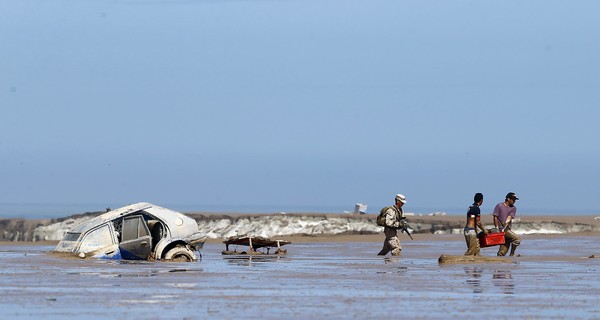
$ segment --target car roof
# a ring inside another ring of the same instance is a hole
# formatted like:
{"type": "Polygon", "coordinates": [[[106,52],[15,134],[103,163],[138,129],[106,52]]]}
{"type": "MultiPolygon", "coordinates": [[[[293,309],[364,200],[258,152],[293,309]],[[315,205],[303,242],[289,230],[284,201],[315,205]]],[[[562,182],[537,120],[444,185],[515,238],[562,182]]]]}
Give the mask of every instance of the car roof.
{"type": "Polygon", "coordinates": [[[90,229],[120,217],[142,211],[152,215],[166,223],[171,229],[173,236],[181,236],[195,232],[199,229],[195,220],[180,213],[175,211],[145,202],[140,202],[109,211],[73,227],[69,232],[84,233],[90,229]]]}

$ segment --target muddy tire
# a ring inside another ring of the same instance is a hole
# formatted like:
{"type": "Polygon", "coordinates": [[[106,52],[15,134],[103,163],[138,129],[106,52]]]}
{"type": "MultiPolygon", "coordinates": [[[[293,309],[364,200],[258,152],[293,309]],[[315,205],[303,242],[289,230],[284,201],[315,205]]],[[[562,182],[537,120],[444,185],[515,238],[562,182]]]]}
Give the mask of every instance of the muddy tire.
{"type": "Polygon", "coordinates": [[[186,247],[182,246],[177,246],[167,252],[164,257],[165,260],[175,262],[191,262],[196,260],[197,259],[195,253],[191,250],[186,247]]]}

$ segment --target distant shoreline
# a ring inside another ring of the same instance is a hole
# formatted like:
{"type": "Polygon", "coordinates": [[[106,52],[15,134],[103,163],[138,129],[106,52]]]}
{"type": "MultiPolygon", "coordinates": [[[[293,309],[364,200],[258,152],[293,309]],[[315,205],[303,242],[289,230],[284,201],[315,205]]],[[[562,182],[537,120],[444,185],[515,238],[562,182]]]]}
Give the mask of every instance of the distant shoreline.
{"type": "MultiPolygon", "coordinates": [[[[350,214],[296,213],[259,214],[241,213],[186,213],[199,223],[199,231],[211,238],[217,239],[236,235],[239,231],[243,234],[259,234],[263,236],[282,235],[277,237],[294,237],[310,242],[312,238],[319,237],[333,241],[343,236],[356,236],[360,239],[369,241],[369,236],[381,234],[382,228],[376,226],[376,214],[350,214]]],[[[104,212],[96,212],[49,219],[0,218],[0,240],[19,241],[59,240],[73,223],[99,215],[104,212]]],[[[536,216],[518,215],[512,229],[517,233],[527,235],[534,233],[545,234],[553,234],[600,233],[600,216],[594,215],[542,215],[536,216]]],[[[411,226],[413,235],[418,236],[429,234],[436,236],[442,234],[461,234],[466,218],[462,215],[416,215],[407,217],[407,221],[411,226]]],[[[487,228],[493,228],[493,220],[491,214],[483,214],[482,224],[487,228]]]]}
{"type": "MultiPolygon", "coordinates": [[[[285,212],[289,214],[317,214],[336,215],[355,214],[349,206],[300,206],[292,208],[281,206],[268,205],[230,206],[196,205],[157,204],[187,214],[203,214],[236,216],[241,215],[270,215],[285,212]]],[[[102,212],[109,207],[116,208],[122,205],[103,205],[95,203],[85,204],[70,204],[36,203],[32,204],[14,203],[0,203],[0,219],[58,219],[70,216],[92,212],[102,212]]],[[[416,216],[427,216],[436,213],[443,212],[448,216],[462,216],[466,211],[466,206],[464,212],[456,208],[447,208],[446,210],[438,208],[408,208],[406,213],[416,216]]],[[[518,216],[599,216],[600,212],[583,212],[579,210],[572,213],[558,212],[546,212],[538,211],[529,213],[520,209],[518,216]]],[[[378,206],[370,206],[367,215],[373,215],[378,213],[378,206]]],[[[484,210],[483,215],[492,214],[484,210]]]]}

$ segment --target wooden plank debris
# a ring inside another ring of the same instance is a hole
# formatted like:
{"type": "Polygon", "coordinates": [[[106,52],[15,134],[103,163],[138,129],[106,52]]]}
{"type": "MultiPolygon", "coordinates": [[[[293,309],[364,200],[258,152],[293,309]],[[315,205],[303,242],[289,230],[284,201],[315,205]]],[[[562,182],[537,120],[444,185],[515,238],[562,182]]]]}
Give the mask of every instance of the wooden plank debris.
{"type": "Polygon", "coordinates": [[[270,254],[270,248],[277,248],[273,254],[278,255],[287,254],[287,250],[283,249],[282,246],[291,243],[291,241],[279,240],[272,240],[267,238],[261,237],[232,237],[222,242],[226,245],[226,249],[221,253],[224,255],[229,255],[246,254],[251,255],[270,254]],[[241,246],[247,246],[249,250],[242,251],[230,250],[230,245],[241,246]]]}

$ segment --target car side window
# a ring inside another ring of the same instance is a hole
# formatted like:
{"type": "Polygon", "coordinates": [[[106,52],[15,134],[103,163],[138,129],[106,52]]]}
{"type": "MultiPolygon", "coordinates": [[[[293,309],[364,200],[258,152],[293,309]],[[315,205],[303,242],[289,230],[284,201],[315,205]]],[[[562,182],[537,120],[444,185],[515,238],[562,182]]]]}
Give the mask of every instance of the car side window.
{"type": "Polygon", "coordinates": [[[85,236],[81,242],[81,245],[79,251],[82,252],[90,252],[112,244],[113,244],[113,239],[108,225],[105,225],[95,230],[94,230],[85,236]]]}
{"type": "Polygon", "coordinates": [[[140,216],[125,218],[123,222],[122,233],[122,241],[125,241],[137,239],[141,237],[149,235],[148,229],[140,216]]]}
{"type": "Polygon", "coordinates": [[[138,237],[148,236],[149,235],[149,231],[147,226],[141,218],[139,219],[138,228],[138,237]]]}

